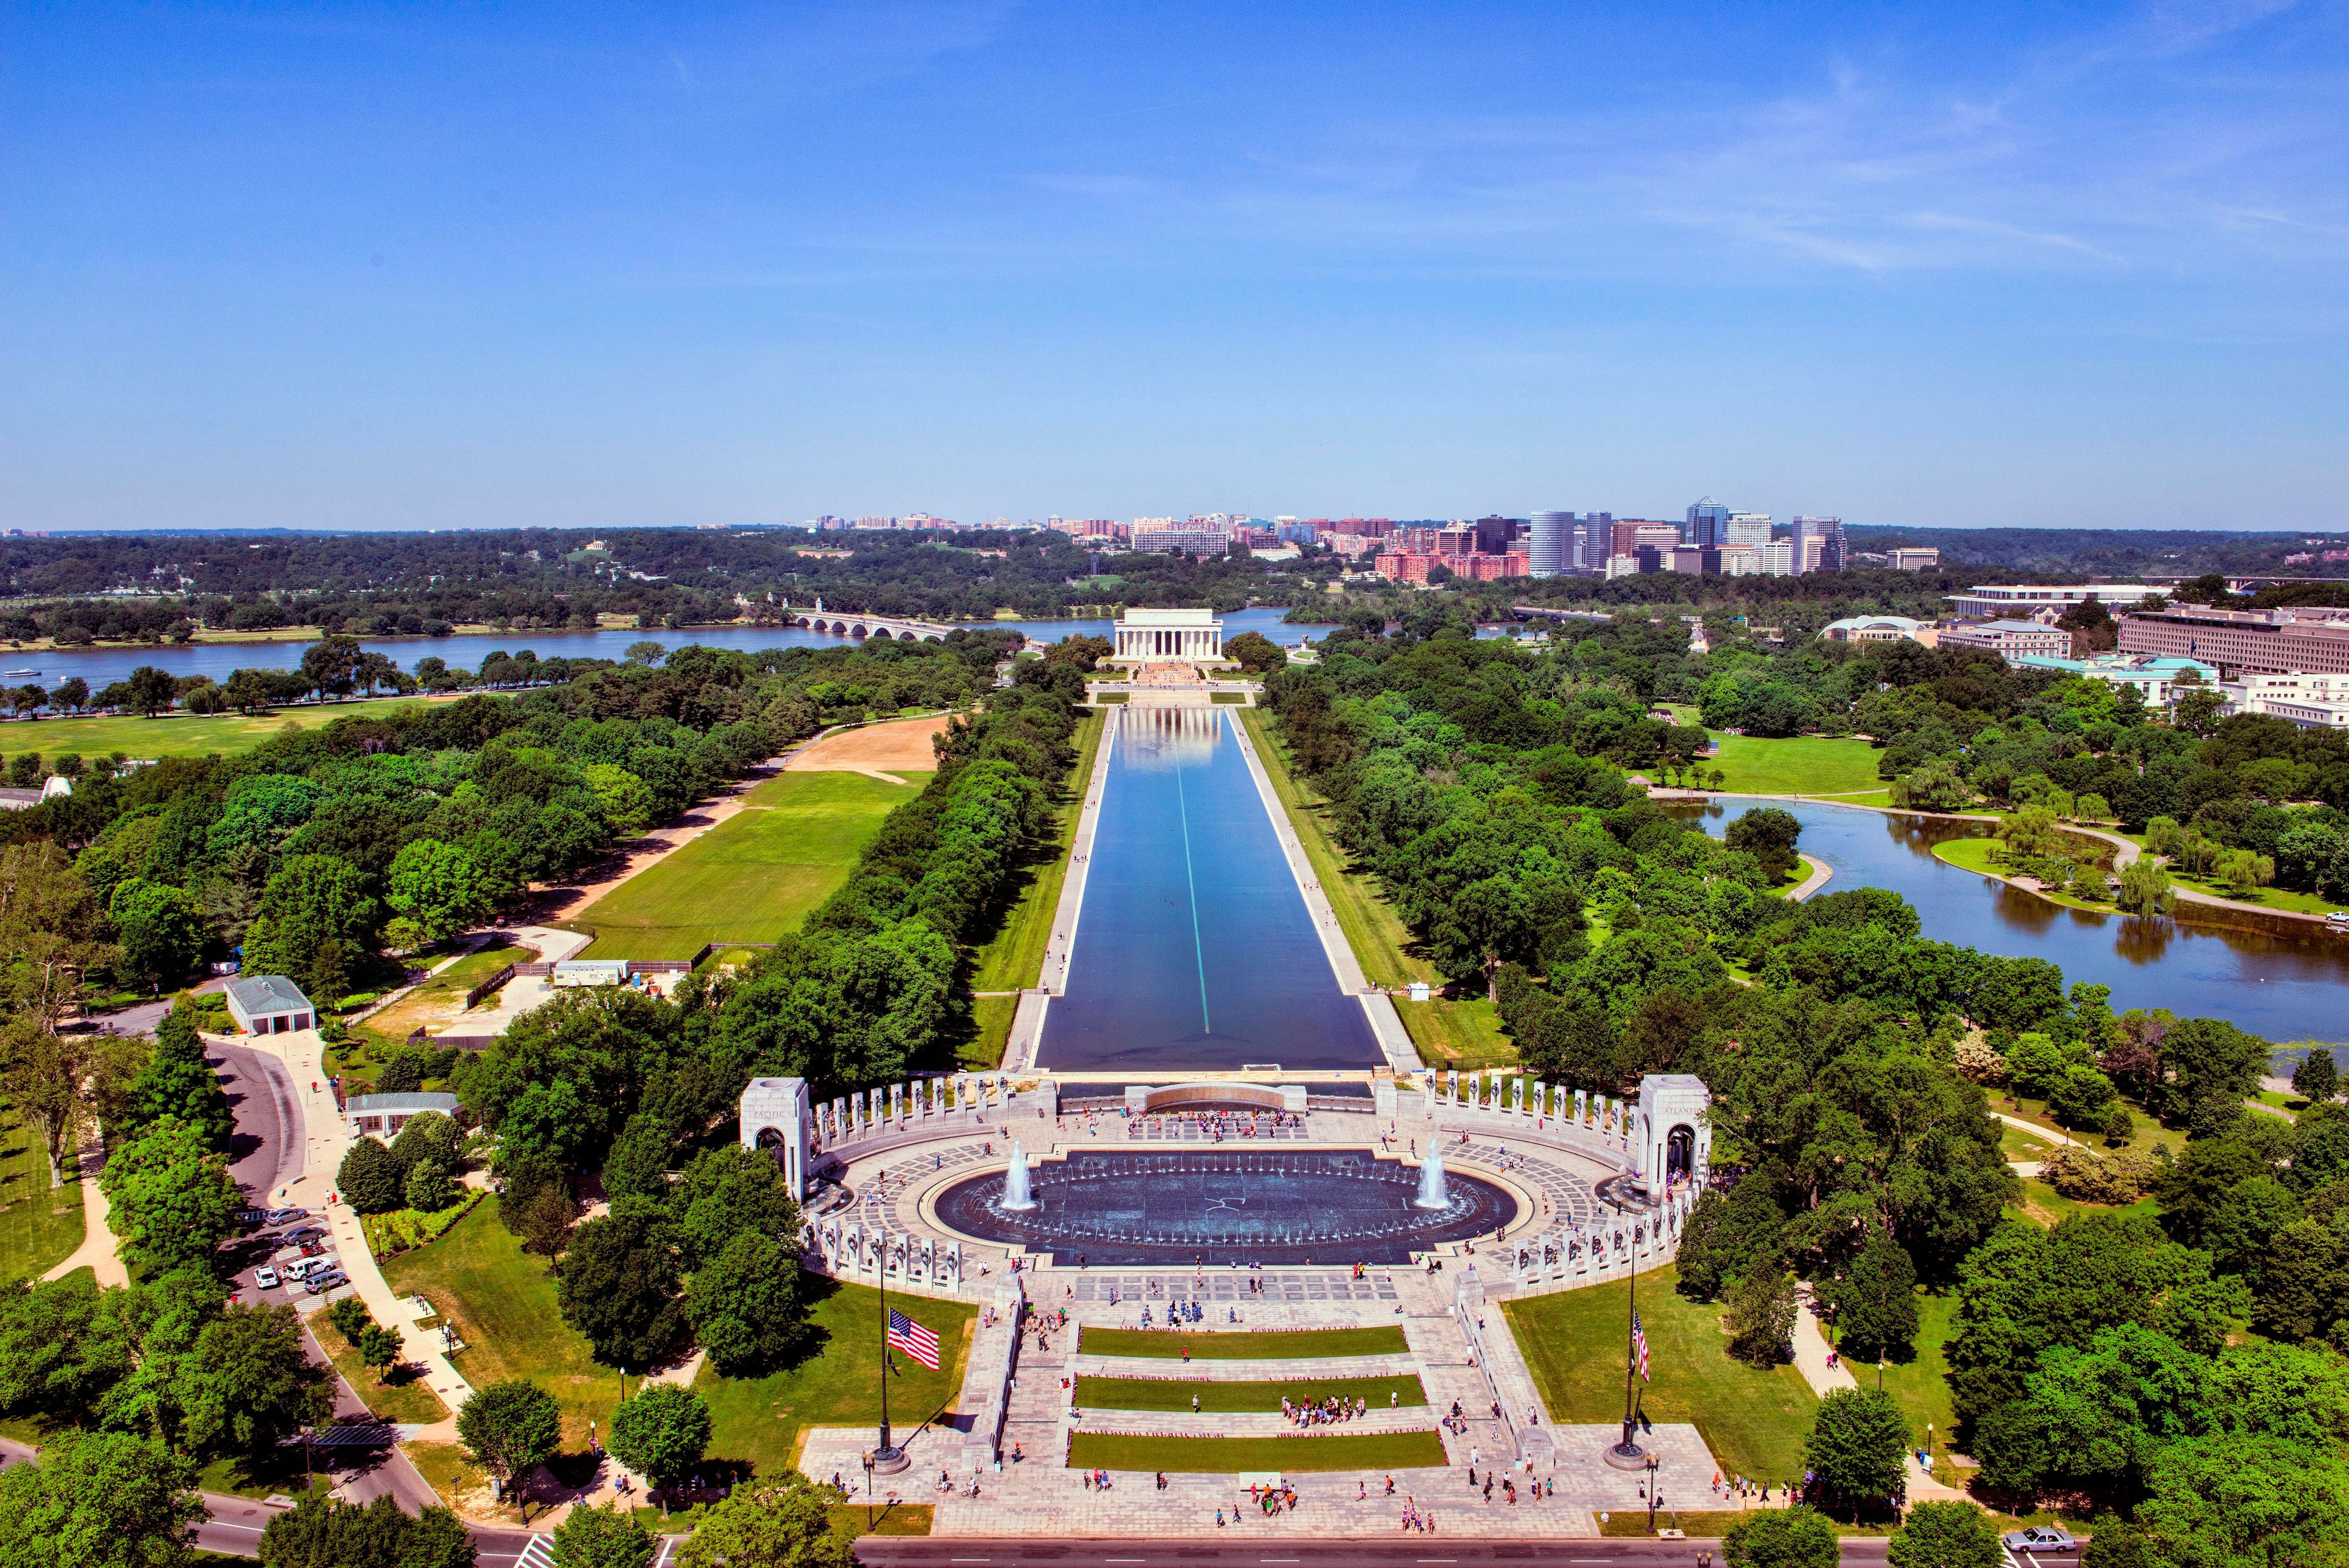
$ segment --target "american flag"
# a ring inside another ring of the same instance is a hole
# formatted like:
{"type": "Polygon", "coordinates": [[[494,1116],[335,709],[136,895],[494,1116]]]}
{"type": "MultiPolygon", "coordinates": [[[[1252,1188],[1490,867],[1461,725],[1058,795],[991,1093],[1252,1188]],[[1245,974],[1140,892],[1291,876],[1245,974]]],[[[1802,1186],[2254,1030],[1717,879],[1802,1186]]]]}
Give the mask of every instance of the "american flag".
{"type": "Polygon", "coordinates": [[[1636,1357],[1637,1370],[1643,1380],[1651,1380],[1649,1368],[1650,1359],[1649,1345],[1636,1308],[1632,1314],[1630,1333],[1632,1347],[1636,1357]]]}
{"type": "Polygon", "coordinates": [[[902,1350],[934,1371],[939,1369],[939,1341],[936,1334],[892,1307],[888,1314],[887,1344],[892,1347],[902,1350]]]}

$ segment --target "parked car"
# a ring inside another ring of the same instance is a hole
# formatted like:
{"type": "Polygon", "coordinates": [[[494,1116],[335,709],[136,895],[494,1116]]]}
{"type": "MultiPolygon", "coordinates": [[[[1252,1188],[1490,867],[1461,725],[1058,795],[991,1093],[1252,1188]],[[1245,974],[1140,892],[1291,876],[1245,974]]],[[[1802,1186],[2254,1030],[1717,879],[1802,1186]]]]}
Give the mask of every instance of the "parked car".
{"type": "Polygon", "coordinates": [[[286,1233],[284,1239],[288,1244],[295,1244],[316,1238],[322,1238],[327,1234],[324,1227],[312,1225],[300,1227],[286,1233]]]}
{"type": "Polygon", "coordinates": [[[340,1270],[329,1270],[323,1272],[315,1274],[305,1282],[305,1289],[309,1294],[317,1295],[348,1282],[347,1275],[340,1270]]]}
{"type": "Polygon", "coordinates": [[[256,1288],[274,1288],[280,1285],[281,1282],[278,1272],[273,1267],[264,1266],[256,1270],[254,1278],[254,1282],[256,1288]]]}
{"type": "Polygon", "coordinates": [[[2030,1527],[2008,1533],[2002,1537],[2003,1545],[2011,1552],[2035,1553],[2055,1553],[2071,1552],[2077,1550],[2075,1540],[2067,1532],[2051,1528],[2030,1527]]]}
{"type": "Polygon", "coordinates": [[[308,1218],[308,1211],[302,1208],[282,1208],[268,1211],[265,1222],[273,1226],[308,1218]]]}

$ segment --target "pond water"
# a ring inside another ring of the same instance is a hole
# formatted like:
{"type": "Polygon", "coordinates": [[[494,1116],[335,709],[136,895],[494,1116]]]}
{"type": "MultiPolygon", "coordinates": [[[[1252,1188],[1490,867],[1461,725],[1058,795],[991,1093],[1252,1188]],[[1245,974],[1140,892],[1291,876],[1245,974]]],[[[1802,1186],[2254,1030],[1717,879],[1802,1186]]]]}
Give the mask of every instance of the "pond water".
{"type": "Polygon", "coordinates": [[[1777,805],[1803,824],[1799,848],[1834,867],[1825,893],[1871,886],[1898,892],[1920,912],[1923,936],[2003,956],[2043,958],[2061,967],[2067,985],[2082,981],[2111,986],[2114,1009],[2167,1007],[2180,1017],[2216,1016],[2274,1042],[2349,1039],[2349,939],[2250,913],[2241,927],[2073,910],[1937,859],[1932,846],[1949,839],[1985,836],[1991,825],[1807,802],[1739,800],[1700,808],[1707,832],[1721,835],[1731,818],[1757,804],[1777,805]]]}
{"type": "Polygon", "coordinates": [[[1225,1069],[1274,1063],[1288,1070],[1367,1068],[1383,1060],[1359,1001],[1342,992],[1234,732],[1229,709],[1143,707],[1119,711],[1064,990],[1047,1005],[1037,1065],[1065,1070],[1173,1071],[1225,1069]]]}
{"type": "MultiPolygon", "coordinates": [[[[621,659],[633,643],[649,639],[668,649],[691,644],[750,652],[790,647],[839,648],[861,639],[802,628],[707,627],[673,630],[522,631],[454,635],[443,638],[362,639],[361,649],[385,654],[410,672],[419,659],[435,655],[452,666],[475,670],[492,651],[533,650],[541,659],[558,657],[621,659]]],[[[222,682],[238,668],[288,669],[296,667],[310,640],[0,652],[0,680],[13,686],[36,682],[47,690],[77,675],[94,691],[148,664],[178,677],[201,674],[222,682]]],[[[1285,622],[1285,609],[1273,607],[1236,611],[1222,617],[1226,638],[1254,630],[1284,646],[1328,634],[1327,625],[1285,622]]],[[[1110,636],[1113,621],[1106,619],[966,622],[970,629],[1011,629],[1047,643],[1075,635],[1110,636]]]]}

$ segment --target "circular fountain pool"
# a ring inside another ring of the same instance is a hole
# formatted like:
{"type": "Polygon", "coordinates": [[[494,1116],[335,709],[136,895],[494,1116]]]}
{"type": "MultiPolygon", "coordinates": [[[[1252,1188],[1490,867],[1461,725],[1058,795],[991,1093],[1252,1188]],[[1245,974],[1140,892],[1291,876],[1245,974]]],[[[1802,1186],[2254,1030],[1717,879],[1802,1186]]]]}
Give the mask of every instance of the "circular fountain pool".
{"type": "Polygon", "coordinates": [[[1163,1265],[1180,1262],[1296,1264],[1407,1262],[1413,1251],[1491,1234],[1518,1212],[1516,1199],[1494,1183],[1454,1171],[1445,1172],[1446,1201],[1440,1210],[1416,1207],[1420,1168],[1363,1150],[1082,1151],[1031,1168],[1032,1210],[1004,1209],[1004,1172],[966,1179],[945,1189],[935,1201],[935,1216],[946,1227],[978,1240],[1053,1253],[1061,1264],[1163,1265]]]}

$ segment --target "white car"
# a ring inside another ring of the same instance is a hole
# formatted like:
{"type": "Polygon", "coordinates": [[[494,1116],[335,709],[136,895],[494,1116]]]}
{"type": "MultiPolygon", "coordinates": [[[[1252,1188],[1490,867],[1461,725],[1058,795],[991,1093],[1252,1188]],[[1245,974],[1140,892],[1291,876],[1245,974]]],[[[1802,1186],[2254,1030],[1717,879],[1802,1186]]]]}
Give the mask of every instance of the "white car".
{"type": "Polygon", "coordinates": [[[258,1288],[276,1288],[280,1283],[280,1277],[273,1267],[264,1266],[256,1270],[254,1278],[254,1285],[258,1288]]]}

